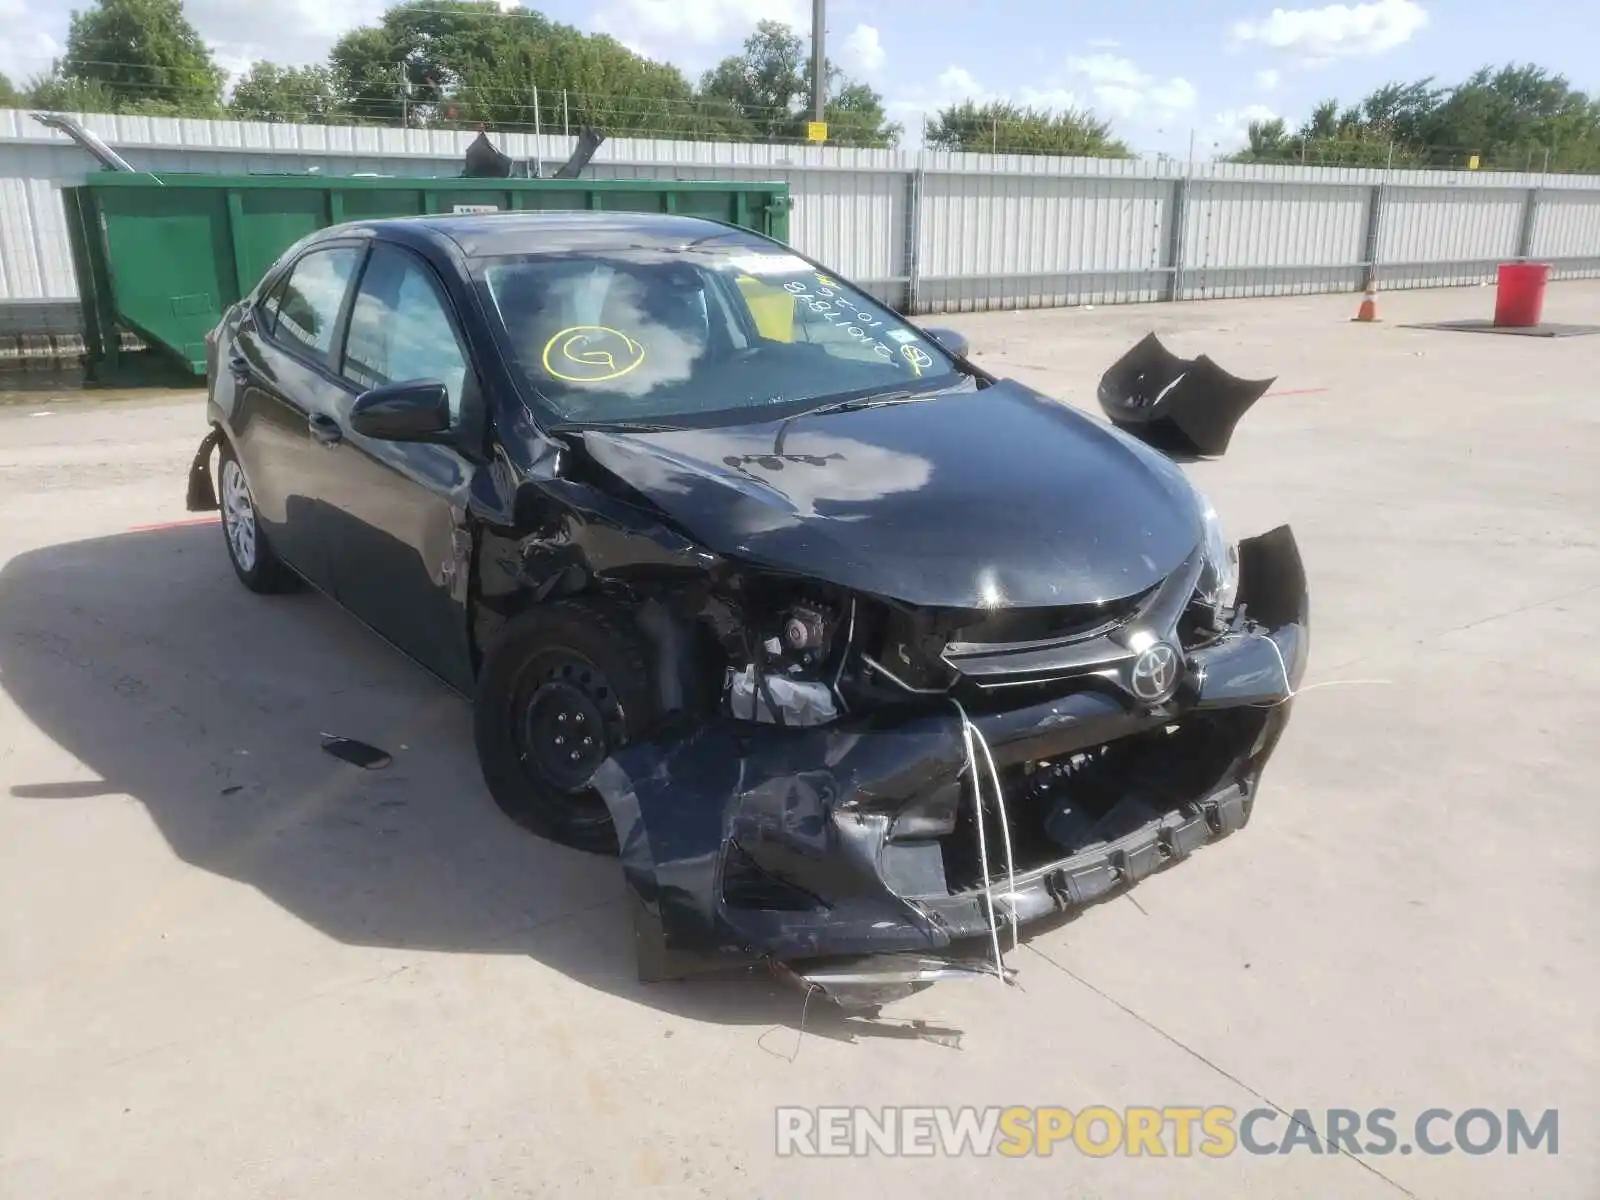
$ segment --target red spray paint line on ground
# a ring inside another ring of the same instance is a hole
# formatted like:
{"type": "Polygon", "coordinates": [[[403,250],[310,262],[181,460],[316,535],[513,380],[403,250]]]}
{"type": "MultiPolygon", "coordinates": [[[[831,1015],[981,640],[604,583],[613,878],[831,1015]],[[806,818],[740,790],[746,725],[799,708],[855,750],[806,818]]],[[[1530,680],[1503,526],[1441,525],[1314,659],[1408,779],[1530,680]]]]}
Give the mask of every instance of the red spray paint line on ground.
{"type": "Polygon", "coordinates": [[[136,532],[155,531],[176,528],[214,524],[219,520],[219,515],[214,515],[151,524],[128,527],[127,532],[136,532]]]}

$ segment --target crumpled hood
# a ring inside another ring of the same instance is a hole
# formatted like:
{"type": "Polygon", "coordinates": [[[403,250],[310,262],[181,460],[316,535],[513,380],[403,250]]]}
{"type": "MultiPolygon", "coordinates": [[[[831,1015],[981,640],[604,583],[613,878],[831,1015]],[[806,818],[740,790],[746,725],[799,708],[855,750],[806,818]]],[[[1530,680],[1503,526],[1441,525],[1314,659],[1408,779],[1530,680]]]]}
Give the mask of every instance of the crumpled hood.
{"type": "Polygon", "coordinates": [[[663,432],[586,431],[580,436],[595,462],[644,495],[699,541],[716,553],[923,606],[963,608],[1078,605],[1128,597],[1152,587],[1179,565],[1198,544],[1202,530],[1192,491],[1176,465],[1098,422],[1009,379],[979,391],[946,393],[929,400],[771,422],[663,432]]]}

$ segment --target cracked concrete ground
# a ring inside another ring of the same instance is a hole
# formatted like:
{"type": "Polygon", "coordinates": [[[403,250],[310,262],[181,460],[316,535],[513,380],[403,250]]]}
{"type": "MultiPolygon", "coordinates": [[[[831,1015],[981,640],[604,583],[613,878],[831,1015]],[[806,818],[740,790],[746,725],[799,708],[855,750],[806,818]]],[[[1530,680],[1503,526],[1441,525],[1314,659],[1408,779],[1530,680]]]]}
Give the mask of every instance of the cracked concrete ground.
{"type": "MultiPolygon", "coordinates": [[[[945,984],[869,1022],[831,1017],[762,980],[639,985],[616,866],[535,841],[502,818],[478,781],[466,706],[319,597],[251,597],[232,578],[215,523],[183,524],[184,468],[203,427],[200,398],[183,394],[104,403],[43,389],[0,410],[0,1195],[20,1197],[615,1195],[974,1195],[978,1189],[1057,1196],[1591,1197],[1600,1193],[1596,809],[1593,762],[1600,693],[1593,632],[1600,621],[1600,337],[1551,340],[1408,330],[1402,321],[1484,315],[1490,294],[1466,289],[1381,296],[1384,325],[1350,325],[1355,296],[956,316],[982,362],[1091,409],[1098,373],[1151,327],[1179,354],[1210,353],[1228,370],[1279,381],[1242,425],[1227,458],[1190,467],[1237,537],[1291,522],[1312,578],[1313,648],[1308,683],[1247,831],[1036,939],[1013,956],[1023,987],[945,984]],[[1203,1105],[1396,1111],[1401,1136],[1426,1108],[1560,1110],[1559,1154],[1168,1156],[802,1160],[775,1156],[775,1105],[1203,1105]],[[386,772],[362,773],[319,752],[322,730],[374,741],[396,755],[386,772]]],[[[1553,286],[1551,320],[1600,321],[1600,283],[1553,286]]]]}

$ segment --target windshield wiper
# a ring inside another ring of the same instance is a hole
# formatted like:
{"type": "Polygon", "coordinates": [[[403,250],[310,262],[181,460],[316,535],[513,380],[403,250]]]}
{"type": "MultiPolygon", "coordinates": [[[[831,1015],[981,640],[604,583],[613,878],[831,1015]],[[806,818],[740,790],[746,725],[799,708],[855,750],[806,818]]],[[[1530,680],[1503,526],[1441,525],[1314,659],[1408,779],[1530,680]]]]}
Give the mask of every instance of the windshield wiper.
{"type": "Polygon", "coordinates": [[[615,432],[666,432],[683,430],[684,426],[671,424],[617,420],[607,421],[576,421],[560,423],[551,427],[552,433],[566,433],[590,431],[615,432]]]}
{"type": "Polygon", "coordinates": [[[936,391],[915,392],[910,390],[896,390],[859,397],[854,397],[826,404],[816,408],[806,410],[802,415],[815,415],[839,412],[848,412],[895,404],[928,400],[940,394],[936,391]]]}

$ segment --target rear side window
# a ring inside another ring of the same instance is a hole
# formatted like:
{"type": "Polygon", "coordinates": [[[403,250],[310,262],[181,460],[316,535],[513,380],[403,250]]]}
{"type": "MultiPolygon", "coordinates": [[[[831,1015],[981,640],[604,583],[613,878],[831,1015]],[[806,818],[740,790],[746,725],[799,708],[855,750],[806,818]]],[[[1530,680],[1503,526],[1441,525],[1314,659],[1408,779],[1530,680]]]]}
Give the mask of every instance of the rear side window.
{"type": "Polygon", "coordinates": [[[273,331],[277,339],[315,361],[331,366],[333,343],[339,314],[352,278],[359,264],[361,251],[358,247],[335,247],[309,253],[295,263],[284,283],[269,300],[269,309],[277,308],[273,331]]]}
{"type": "Polygon", "coordinates": [[[458,420],[469,365],[450,317],[447,304],[425,264],[403,251],[380,245],[374,248],[353,307],[342,369],[343,376],[363,389],[394,383],[433,380],[443,382],[449,392],[452,421],[458,420]]]}

